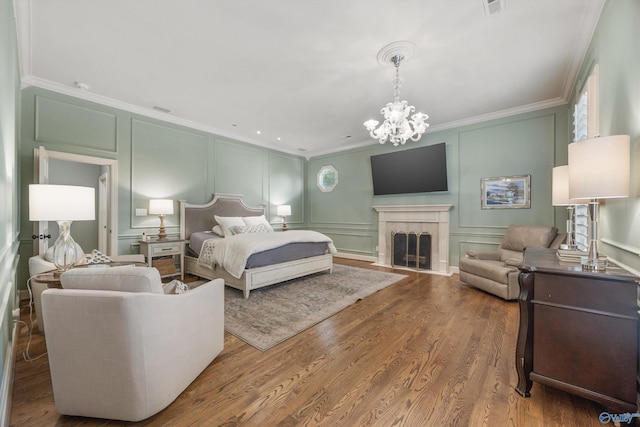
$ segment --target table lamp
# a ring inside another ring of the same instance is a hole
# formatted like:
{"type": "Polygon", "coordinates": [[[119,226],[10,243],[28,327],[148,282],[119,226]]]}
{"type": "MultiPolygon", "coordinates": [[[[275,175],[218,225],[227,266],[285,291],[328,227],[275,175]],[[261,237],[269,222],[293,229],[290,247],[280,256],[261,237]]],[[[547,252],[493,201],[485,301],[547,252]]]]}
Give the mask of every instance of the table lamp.
{"type": "Polygon", "coordinates": [[[154,215],[159,215],[160,221],[160,226],[157,240],[160,241],[167,240],[167,235],[166,230],[164,224],[164,219],[166,215],[172,215],[174,212],[173,200],[167,199],[151,199],[149,202],[149,214],[154,215]]]}
{"type": "Polygon", "coordinates": [[[59,235],[53,246],[54,264],[57,269],[57,273],[61,273],[73,267],[83,254],[78,254],[78,247],[70,233],[70,228],[73,221],[88,220],[95,220],[95,188],[65,185],[29,184],[29,221],[57,221],[59,228],[59,235]]]}
{"type": "Polygon", "coordinates": [[[561,166],[554,167],[552,171],[552,206],[566,206],[567,212],[566,231],[567,229],[567,238],[564,245],[562,245],[562,249],[576,250],[574,223],[574,206],[578,204],[589,204],[589,199],[569,199],[569,175],[568,165],[561,166]]]}
{"type": "Polygon", "coordinates": [[[276,209],[276,215],[281,216],[283,220],[282,231],[286,231],[287,229],[286,220],[286,216],[290,216],[291,214],[291,206],[289,205],[278,205],[276,209]]]}
{"type": "Polygon", "coordinates": [[[626,135],[617,135],[606,137],[597,137],[572,143],[568,145],[569,181],[569,195],[570,199],[579,198],[591,199],[588,205],[588,228],[589,242],[588,257],[582,261],[582,270],[587,271],[600,271],[606,269],[606,259],[600,260],[597,249],[598,231],[597,227],[599,211],[599,199],[628,197],[630,189],[630,137],[626,135]]]}

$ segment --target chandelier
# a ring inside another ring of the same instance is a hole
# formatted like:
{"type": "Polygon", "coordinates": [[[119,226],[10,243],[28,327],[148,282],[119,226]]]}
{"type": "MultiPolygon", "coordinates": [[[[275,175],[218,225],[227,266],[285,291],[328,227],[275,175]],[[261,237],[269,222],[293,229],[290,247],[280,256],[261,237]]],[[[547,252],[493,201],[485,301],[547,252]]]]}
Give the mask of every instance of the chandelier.
{"type": "Polygon", "coordinates": [[[381,110],[385,120],[376,130],[379,122],[373,119],[367,120],[364,125],[370,134],[371,138],[376,139],[382,144],[386,143],[387,139],[395,146],[399,144],[404,145],[408,139],[415,141],[419,140],[429,126],[426,122],[429,116],[420,112],[408,116],[415,111],[415,107],[408,105],[407,101],[400,101],[399,91],[402,81],[399,75],[399,67],[402,61],[407,58],[402,54],[395,54],[390,59],[396,69],[395,77],[392,81],[394,89],[394,101],[386,104],[381,110]]]}

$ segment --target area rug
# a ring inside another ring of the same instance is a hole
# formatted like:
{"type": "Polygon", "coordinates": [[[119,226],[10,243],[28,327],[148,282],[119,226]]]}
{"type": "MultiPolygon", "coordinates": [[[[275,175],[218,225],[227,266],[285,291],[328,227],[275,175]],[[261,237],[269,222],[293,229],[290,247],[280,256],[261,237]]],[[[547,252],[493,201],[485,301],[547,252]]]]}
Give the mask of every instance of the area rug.
{"type": "Polygon", "coordinates": [[[263,352],[331,316],[360,300],[408,276],[334,264],[332,273],[325,272],[319,273],[251,291],[248,299],[243,298],[242,291],[225,286],[225,330],[263,352]]]}

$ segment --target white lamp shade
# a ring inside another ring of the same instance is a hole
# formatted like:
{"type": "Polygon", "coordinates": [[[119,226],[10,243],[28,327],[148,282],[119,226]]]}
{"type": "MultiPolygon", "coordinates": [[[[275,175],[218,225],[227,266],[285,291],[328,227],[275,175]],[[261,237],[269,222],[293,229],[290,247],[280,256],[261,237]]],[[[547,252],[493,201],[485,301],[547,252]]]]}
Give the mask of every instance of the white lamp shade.
{"type": "Polygon", "coordinates": [[[569,166],[567,165],[554,167],[552,171],[552,204],[555,206],[567,206],[579,204],[585,204],[589,203],[589,199],[569,199],[569,166]]]}
{"type": "Polygon", "coordinates": [[[29,184],[29,221],[64,221],[95,220],[95,189],[90,187],[63,185],[37,184],[29,184]]]}
{"type": "Polygon", "coordinates": [[[149,214],[156,215],[172,215],[174,212],[174,207],[173,200],[167,199],[151,199],[149,202],[149,214]]]}
{"type": "Polygon", "coordinates": [[[291,206],[289,205],[279,205],[278,207],[277,205],[276,212],[277,216],[290,216],[291,214],[291,206]]]}
{"type": "Polygon", "coordinates": [[[626,135],[593,138],[569,144],[568,150],[569,168],[569,198],[587,198],[592,199],[628,197],[630,189],[630,137],[626,135]]]}

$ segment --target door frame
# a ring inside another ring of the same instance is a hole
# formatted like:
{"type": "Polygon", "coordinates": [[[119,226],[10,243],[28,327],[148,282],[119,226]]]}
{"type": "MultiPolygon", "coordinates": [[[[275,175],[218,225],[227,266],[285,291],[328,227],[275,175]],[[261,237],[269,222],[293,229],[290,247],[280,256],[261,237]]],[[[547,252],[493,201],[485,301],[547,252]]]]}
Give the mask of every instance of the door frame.
{"type": "MultiPolygon", "coordinates": [[[[106,185],[108,194],[107,233],[107,253],[109,256],[118,254],[118,197],[117,191],[118,171],[118,160],[53,151],[46,150],[43,146],[34,149],[34,182],[42,184],[48,184],[49,168],[49,159],[53,159],[101,166],[107,169],[108,177],[108,184],[106,185]]],[[[34,245],[34,254],[42,253],[47,250],[48,243],[47,239],[42,239],[39,245],[34,245]]],[[[48,234],[43,232],[46,222],[41,221],[34,223],[34,234],[38,236],[48,234]]]]}

